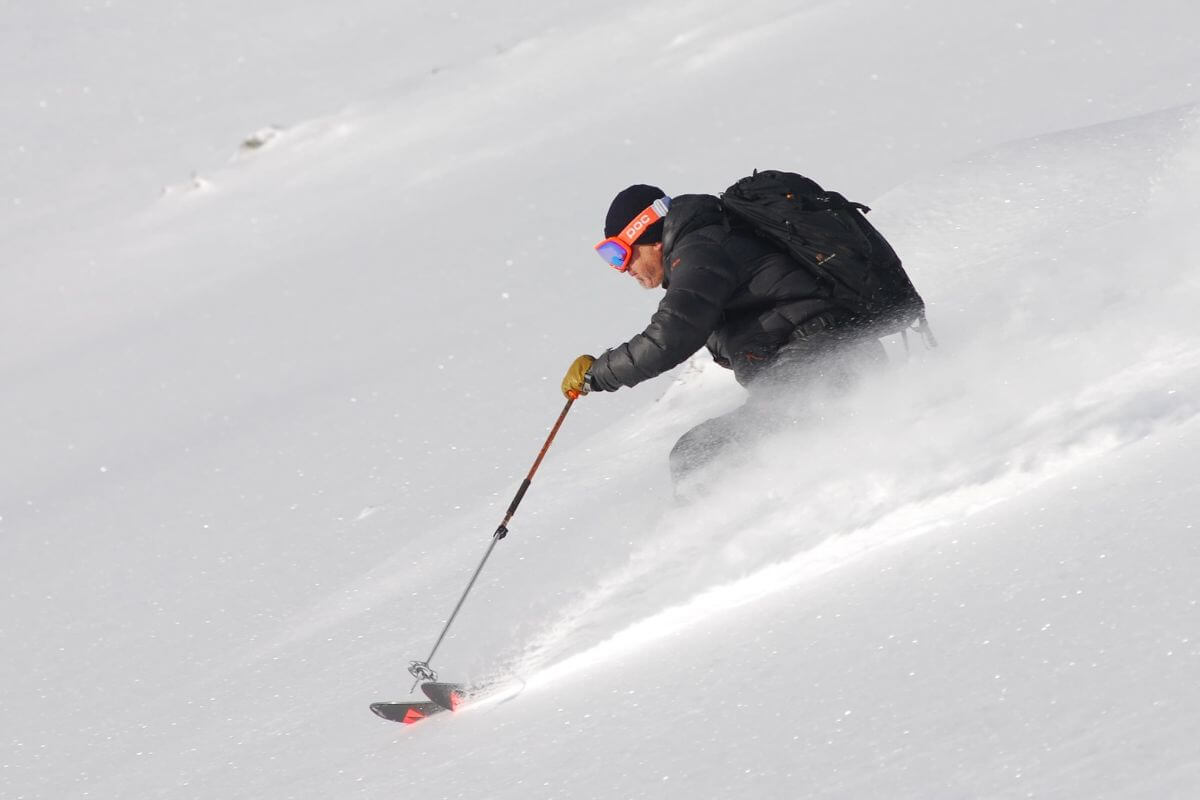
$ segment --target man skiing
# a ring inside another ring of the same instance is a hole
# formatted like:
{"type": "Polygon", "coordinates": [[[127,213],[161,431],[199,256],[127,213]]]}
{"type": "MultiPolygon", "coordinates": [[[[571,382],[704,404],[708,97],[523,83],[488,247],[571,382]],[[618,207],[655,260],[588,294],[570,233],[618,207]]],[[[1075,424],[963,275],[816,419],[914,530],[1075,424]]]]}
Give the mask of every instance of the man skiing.
{"type": "Polygon", "coordinates": [[[682,195],[672,199],[654,185],[633,185],[616,195],[607,213],[603,241],[594,248],[611,267],[629,274],[645,289],[662,287],[666,292],[645,330],[597,357],[582,355],[572,363],[561,384],[567,397],[633,386],[677,366],[706,344],[717,364],[732,369],[736,380],[748,390],[748,402],[731,413],[704,422],[683,435],[669,454],[672,479],[678,493],[681,482],[734,442],[747,442],[777,423],[811,416],[824,399],[847,391],[864,370],[887,362],[879,339],[821,285],[820,276],[802,265],[790,252],[728,214],[721,200],[711,195],[682,195]]]}

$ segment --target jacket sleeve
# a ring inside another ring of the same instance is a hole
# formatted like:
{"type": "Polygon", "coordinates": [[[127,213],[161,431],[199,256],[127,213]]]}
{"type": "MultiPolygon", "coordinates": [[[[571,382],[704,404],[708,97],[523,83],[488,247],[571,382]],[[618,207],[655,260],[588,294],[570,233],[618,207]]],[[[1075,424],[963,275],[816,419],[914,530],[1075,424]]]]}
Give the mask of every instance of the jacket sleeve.
{"type": "Polygon", "coordinates": [[[623,386],[630,387],[675,367],[701,348],[721,320],[724,306],[738,285],[737,267],[720,246],[710,240],[702,239],[694,243],[689,242],[673,250],[669,257],[671,265],[666,293],[645,330],[620,346],[608,350],[594,362],[589,372],[591,389],[613,391],[623,386]]]}

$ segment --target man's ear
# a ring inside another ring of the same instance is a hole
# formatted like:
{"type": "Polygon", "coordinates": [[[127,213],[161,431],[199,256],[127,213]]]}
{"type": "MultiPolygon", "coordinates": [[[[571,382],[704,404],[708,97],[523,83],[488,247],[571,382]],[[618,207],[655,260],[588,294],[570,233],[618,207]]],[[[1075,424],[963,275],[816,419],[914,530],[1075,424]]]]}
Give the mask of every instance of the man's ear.
{"type": "Polygon", "coordinates": [[[651,245],[653,249],[657,252],[661,253],[663,246],[662,242],[658,242],[651,245]]]}

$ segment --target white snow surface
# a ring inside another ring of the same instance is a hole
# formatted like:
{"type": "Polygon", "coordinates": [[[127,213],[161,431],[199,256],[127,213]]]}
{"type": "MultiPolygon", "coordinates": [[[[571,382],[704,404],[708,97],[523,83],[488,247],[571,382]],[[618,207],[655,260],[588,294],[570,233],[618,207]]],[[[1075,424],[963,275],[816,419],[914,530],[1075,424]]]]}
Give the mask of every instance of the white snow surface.
{"type": "Polygon", "coordinates": [[[355,0],[335,4],[203,3],[10,4],[0,37],[0,545],[0,798],[1188,798],[1200,796],[1200,322],[1200,6],[1187,2],[780,0],[442,5],[355,0]],[[707,496],[685,507],[672,503],[665,454],[685,429],[740,402],[741,390],[703,355],[636,389],[580,399],[433,665],[451,680],[507,680],[504,696],[407,728],[371,716],[370,701],[408,698],[407,661],[425,657],[562,405],[557,381],[574,356],[618,344],[643,326],[659,296],[604,268],[590,251],[612,194],[630,182],[656,182],[670,193],[717,192],[753,168],[794,169],[869,205],[926,298],[941,348],[911,353],[889,340],[893,364],[828,417],[772,437],[707,496]]]}

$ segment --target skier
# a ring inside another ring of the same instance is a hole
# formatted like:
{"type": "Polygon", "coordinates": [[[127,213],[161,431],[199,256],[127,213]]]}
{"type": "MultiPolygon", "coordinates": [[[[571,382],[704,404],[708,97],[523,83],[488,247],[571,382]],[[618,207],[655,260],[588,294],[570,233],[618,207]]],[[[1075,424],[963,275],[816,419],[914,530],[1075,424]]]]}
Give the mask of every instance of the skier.
{"type": "Polygon", "coordinates": [[[630,185],[613,199],[605,221],[605,238],[594,248],[611,267],[630,274],[646,289],[663,288],[666,292],[645,331],[598,357],[579,355],[565,374],[561,390],[569,398],[495,533],[488,548],[425,661],[410,661],[409,671],[430,700],[371,704],[372,711],[381,717],[410,724],[471,699],[471,688],[440,681],[430,664],[497,543],[509,534],[508,526],[575,399],[582,394],[635,385],[676,366],[706,343],[716,363],[733,370],[735,378],[750,391],[747,403],[730,413],[702,423],[680,437],[670,453],[670,467],[677,498],[688,499],[705,483],[698,470],[734,444],[751,441],[781,422],[818,419],[825,399],[848,392],[864,370],[887,362],[878,336],[907,330],[914,321],[928,346],[936,346],[925,318],[925,307],[891,246],[861,215],[869,209],[792,172],[758,171],[728,188],[721,196],[686,195],[671,199],[657,186],[630,185]]]}
{"type": "Polygon", "coordinates": [[[583,355],[574,360],[561,383],[566,396],[631,387],[677,366],[706,344],[716,364],[732,369],[735,379],[748,390],[747,403],[730,413],[704,422],[681,436],[668,457],[676,495],[689,493],[692,476],[733,444],[745,444],[782,423],[813,417],[826,400],[849,391],[863,371],[886,363],[886,355],[879,339],[854,322],[792,255],[743,225],[733,224],[717,196],[698,194],[670,198],[655,185],[632,185],[616,195],[606,215],[603,240],[594,248],[610,266],[633,277],[645,289],[665,288],[665,294],[644,331],[597,357],[583,355]]]}

